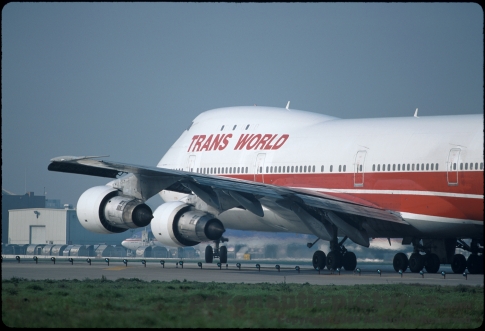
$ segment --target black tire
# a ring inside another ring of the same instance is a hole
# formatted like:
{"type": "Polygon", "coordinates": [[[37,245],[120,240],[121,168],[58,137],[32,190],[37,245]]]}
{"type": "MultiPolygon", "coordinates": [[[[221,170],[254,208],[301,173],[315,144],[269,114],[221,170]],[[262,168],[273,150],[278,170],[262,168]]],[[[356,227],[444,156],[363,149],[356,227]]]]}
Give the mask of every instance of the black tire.
{"type": "Polygon", "coordinates": [[[408,266],[408,259],[406,255],[404,253],[400,252],[395,255],[393,261],[393,266],[395,271],[398,272],[401,270],[404,272],[407,270],[408,266]]]}
{"type": "Polygon", "coordinates": [[[482,266],[480,266],[480,257],[476,254],[472,254],[468,257],[467,262],[467,268],[470,274],[479,274],[482,270],[483,272],[483,263],[482,261],[482,266]]]}
{"type": "Polygon", "coordinates": [[[207,246],[205,250],[205,262],[208,263],[212,263],[213,261],[213,250],[211,246],[207,246]]]}
{"type": "Polygon", "coordinates": [[[437,273],[440,267],[440,262],[439,258],[436,254],[432,253],[425,255],[425,268],[428,273],[437,273]]]}
{"type": "Polygon", "coordinates": [[[420,272],[423,268],[425,263],[424,258],[424,256],[423,256],[418,253],[412,253],[410,257],[408,262],[409,264],[409,268],[411,272],[416,273],[420,272]]]}
{"type": "Polygon", "coordinates": [[[220,263],[227,263],[227,247],[225,246],[221,246],[219,250],[220,263]]]}
{"type": "Polygon", "coordinates": [[[467,265],[467,262],[465,256],[461,254],[455,254],[452,259],[451,266],[452,269],[454,273],[458,274],[462,274],[466,269],[467,265]]]}
{"type": "Polygon", "coordinates": [[[341,268],[342,264],[342,258],[341,253],[335,250],[330,252],[329,252],[327,256],[327,268],[330,270],[336,270],[337,268],[341,268]]]}
{"type": "Polygon", "coordinates": [[[356,255],[352,252],[348,252],[348,251],[343,255],[343,259],[342,263],[343,267],[346,271],[351,271],[355,270],[357,263],[356,255]]]}
{"type": "Polygon", "coordinates": [[[313,267],[317,270],[322,270],[325,268],[326,264],[326,257],[325,253],[319,250],[318,250],[314,252],[312,260],[313,267]]]}

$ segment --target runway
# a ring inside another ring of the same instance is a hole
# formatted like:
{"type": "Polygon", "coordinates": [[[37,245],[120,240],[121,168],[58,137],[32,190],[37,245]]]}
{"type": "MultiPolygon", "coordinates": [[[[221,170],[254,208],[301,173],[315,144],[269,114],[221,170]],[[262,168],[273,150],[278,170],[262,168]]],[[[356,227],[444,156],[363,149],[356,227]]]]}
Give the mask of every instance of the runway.
{"type": "Polygon", "coordinates": [[[54,280],[69,279],[95,279],[105,277],[109,280],[115,280],[121,278],[136,278],[146,281],[163,281],[182,280],[204,282],[247,283],[306,283],[318,285],[390,284],[413,284],[454,286],[459,285],[484,286],[484,275],[471,275],[453,274],[449,265],[442,265],[439,272],[435,274],[425,273],[421,274],[408,271],[401,274],[395,272],[391,264],[358,263],[356,271],[350,271],[330,272],[329,270],[315,271],[309,261],[231,261],[218,267],[216,262],[209,264],[195,260],[185,260],[181,266],[178,259],[164,259],[164,265],[160,263],[161,259],[154,259],[146,258],[144,264],[140,258],[110,258],[108,262],[103,258],[97,258],[91,257],[91,263],[87,263],[87,258],[74,258],[71,263],[67,257],[55,257],[55,262],[49,257],[39,257],[36,264],[32,256],[19,256],[20,262],[13,256],[2,256],[2,279],[9,279],[13,277],[35,280],[50,279],[54,280]],[[255,264],[260,264],[259,270],[255,264]],[[299,272],[294,268],[299,266],[299,272]],[[280,266],[279,270],[275,267],[280,266]],[[123,260],[127,261],[126,265],[123,260]]]}

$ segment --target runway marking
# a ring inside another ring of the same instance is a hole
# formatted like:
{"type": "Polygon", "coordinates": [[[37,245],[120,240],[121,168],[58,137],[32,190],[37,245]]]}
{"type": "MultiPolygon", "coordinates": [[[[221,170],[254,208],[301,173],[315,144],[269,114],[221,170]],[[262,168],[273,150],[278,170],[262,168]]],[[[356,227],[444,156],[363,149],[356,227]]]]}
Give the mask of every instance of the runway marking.
{"type": "Polygon", "coordinates": [[[106,268],[103,270],[116,271],[123,270],[128,268],[130,267],[124,266],[115,266],[117,267],[112,267],[106,268]]]}

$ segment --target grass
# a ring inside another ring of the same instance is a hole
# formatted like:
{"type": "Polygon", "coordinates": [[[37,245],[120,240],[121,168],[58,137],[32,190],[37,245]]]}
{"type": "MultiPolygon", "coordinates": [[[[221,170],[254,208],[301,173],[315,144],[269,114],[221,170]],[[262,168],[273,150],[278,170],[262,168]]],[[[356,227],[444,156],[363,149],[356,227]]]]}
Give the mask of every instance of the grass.
{"type": "Polygon", "coordinates": [[[95,280],[29,280],[17,278],[2,281],[2,319],[5,326],[21,328],[99,327],[110,328],[132,327],[141,328],[150,327],[173,328],[400,328],[446,328],[459,329],[478,328],[483,323],[484,311],[484,298],[483,287],[459,286],[437,286],[397,284],[383,285],[360,285],[346,286],[275,283],[246,284],[224,283],[211,283],[179,281],[164,282],[156,281],[146,282],[136,278],[111,281],[103,277],[95,280]]]}

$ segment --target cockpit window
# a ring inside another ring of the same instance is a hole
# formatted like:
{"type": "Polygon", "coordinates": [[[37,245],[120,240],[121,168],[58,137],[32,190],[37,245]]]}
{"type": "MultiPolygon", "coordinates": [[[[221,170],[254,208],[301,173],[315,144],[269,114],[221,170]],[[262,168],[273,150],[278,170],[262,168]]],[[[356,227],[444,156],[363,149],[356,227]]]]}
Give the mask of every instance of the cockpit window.
{"type": "Polygon", "coordinates": [[[191,122],[191,123],[186,130],[187,131],[191,130],[190,129],[193,124],[193,122],[191,122]]]}

